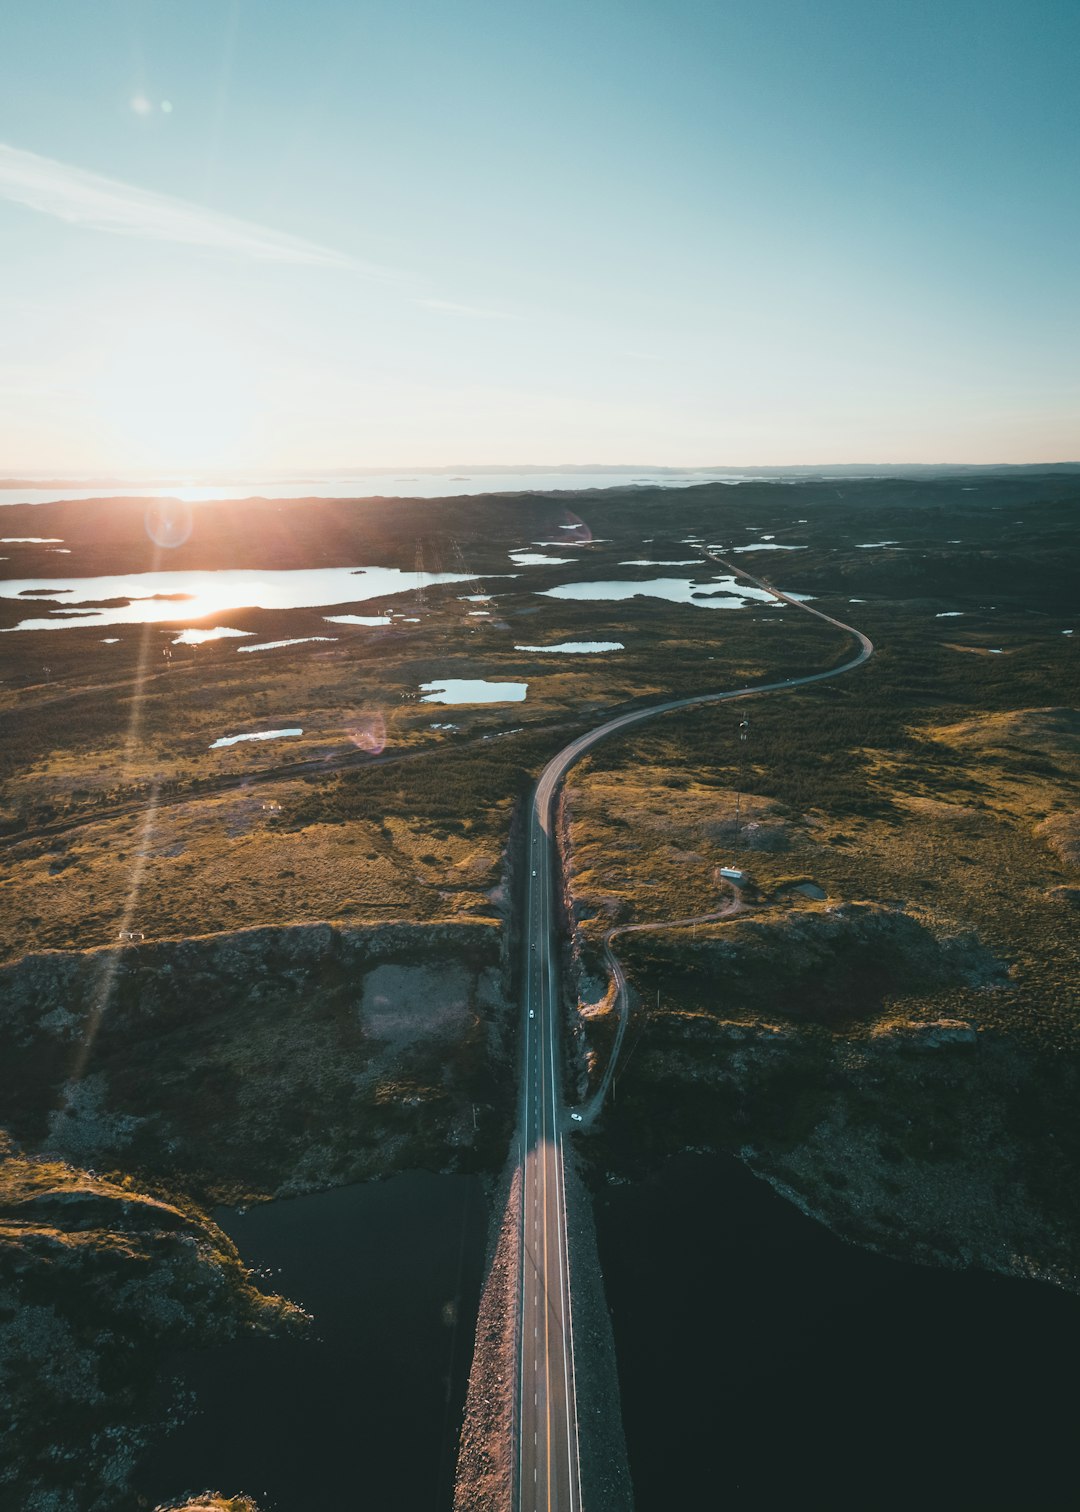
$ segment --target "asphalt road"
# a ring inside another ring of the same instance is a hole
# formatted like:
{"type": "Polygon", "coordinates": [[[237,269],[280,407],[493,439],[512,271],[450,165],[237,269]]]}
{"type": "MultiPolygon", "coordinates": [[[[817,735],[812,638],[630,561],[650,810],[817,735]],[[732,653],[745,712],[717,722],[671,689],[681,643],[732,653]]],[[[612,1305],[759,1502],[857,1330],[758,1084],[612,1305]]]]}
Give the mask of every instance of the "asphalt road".
{"type": "Polygon", "coordinates": [[[808,604],[789,598],[742,569],[713,556],[725,569],[762,587],[784,602],[849,634],[859,645],[854,657],[824,672],[747,687],[675,699],[625,713],[578,737],[557,754],[543,770],[533,799],[527,837],[529,872],[526,901],[523,1071],[519,1120],[522,1193],[518,1374],[514,1453],[516,1512],[581,1512],[580,1467],[564,1175],[563,1136],[570,1123],[562,1101],[555,895],[558,856],[554,830],[557,790],[569,767],[602,739],[666,712],[801,687],[840,676],[865,662],[874,652],[868,637],[808,604]]]}

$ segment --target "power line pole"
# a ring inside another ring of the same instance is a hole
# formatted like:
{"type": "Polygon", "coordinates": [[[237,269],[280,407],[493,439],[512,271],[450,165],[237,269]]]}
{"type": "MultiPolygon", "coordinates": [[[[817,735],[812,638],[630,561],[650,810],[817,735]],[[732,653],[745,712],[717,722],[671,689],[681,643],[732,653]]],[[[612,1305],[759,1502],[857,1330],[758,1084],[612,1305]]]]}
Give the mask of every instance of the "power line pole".
{"type": "Polygon", "coordinates": [[[415,569],[417,574],[416,597],[416,604],[418,609],[423,610],[426,606],[426,599],[424,582],[425,574],[425,568],[422,538],[417,538],[415,545],[415,569]]]}

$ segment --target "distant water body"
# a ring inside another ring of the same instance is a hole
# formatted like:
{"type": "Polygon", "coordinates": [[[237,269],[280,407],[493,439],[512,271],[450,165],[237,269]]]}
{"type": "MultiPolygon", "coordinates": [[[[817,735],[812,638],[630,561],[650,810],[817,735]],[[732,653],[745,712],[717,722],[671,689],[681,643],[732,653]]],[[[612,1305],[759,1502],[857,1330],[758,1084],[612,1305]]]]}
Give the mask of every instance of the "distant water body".
{"type": "Polygon", "coordinates": [[[635,487],[681,488],[709,482],[732,484],[759,480],[744,476],[714,472],[666,474],[587,471],[579,472],[511,471],[452,475],[361,473],[311,480],[300,478],[275,482],[255,480],[238,484],[161,485],[156,483],[131,486],[12,488],[0,486],[0,505],[31,504],[110,497],[170,497],[196,502],[218,499],[230,500],[264,497],[269,499],[398,497],[435,498],[510,492],[542,492],[635,487]]]}

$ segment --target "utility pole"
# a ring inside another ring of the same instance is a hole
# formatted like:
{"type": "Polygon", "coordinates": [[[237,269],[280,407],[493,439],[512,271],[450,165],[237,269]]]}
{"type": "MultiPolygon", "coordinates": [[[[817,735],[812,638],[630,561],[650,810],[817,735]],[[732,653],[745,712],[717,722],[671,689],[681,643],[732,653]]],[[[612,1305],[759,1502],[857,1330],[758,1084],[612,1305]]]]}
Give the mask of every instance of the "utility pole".
{"type": "Polygon", "coordinates": [[[415,594],[417,610],[424,610],[426,606],[426,599],[424,582],[425,570],[423,543],[422,538],[417,538],[415,544],[415,569],[418,579],[415,594]]]}
{"type": "MultiPolygon", "coordinates": [[[[740,771],[736,796],[734,832],[734,849],[737,853],[739,841],[741,801],[741,786],[744,779],[744,773],[740,771]]],[[[750,727],[750,716],[747,712],[739,722],[739,739],[741,744],[747,743],[750,727]]]]}

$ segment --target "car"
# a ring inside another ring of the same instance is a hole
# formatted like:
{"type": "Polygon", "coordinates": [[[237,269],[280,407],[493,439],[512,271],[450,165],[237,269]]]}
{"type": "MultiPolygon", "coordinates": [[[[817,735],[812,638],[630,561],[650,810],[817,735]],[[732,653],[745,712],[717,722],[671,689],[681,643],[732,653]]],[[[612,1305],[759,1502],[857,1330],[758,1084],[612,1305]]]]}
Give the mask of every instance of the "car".
{"type": "Polygon", "coordinates": [[[534,869],[532,872],[532,876],[534,879],[537,875],[537,871],[534,869]]]}
{"type": "Polygon", "coordinates": [[[583,1116],[579,1113],[574,1112],[570,1114],[571,1120],[579,1123],[583,1121],[583,1116]]]}
{"type": "Polygon", "coordinates": [[[529,1011],[529,1016],[530,1020],[535,1019],[535,1012],[531,1007],[529,1011]]]}

